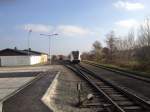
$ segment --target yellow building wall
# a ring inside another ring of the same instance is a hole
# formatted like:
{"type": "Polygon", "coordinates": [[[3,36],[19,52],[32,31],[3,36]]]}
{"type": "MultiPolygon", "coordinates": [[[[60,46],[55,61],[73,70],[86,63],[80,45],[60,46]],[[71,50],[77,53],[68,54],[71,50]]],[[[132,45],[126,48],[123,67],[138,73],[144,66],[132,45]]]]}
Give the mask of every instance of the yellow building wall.
{"type": "Polygon", "coordinates": [[[41,63],[46,63],[48,60],[48,56],[44,54],[42,54],[41,57],[41,63]]]}

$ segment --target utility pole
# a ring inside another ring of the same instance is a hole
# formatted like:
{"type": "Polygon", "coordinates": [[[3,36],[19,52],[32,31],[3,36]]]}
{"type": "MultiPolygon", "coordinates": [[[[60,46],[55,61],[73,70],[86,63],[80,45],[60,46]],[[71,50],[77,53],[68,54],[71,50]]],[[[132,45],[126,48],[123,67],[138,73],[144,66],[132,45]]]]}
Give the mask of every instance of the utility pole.
{"type": "Polygon", "coordinates": [[[51,53],[52,55],[51,50],[51,37],[59,35],[55,33],[53,34],[48,35],[46,34],[39,34],[41,35],[49,38],[49,62],[50,60],[49,64],[51,64],[51,53]]]}
{"type": "Polygon", "coordinates": [[[32,31],[31,28],[28,32],[28,56],[29,54],[30,50],[29,52],[30,48],[30,36],[32,31]]]}

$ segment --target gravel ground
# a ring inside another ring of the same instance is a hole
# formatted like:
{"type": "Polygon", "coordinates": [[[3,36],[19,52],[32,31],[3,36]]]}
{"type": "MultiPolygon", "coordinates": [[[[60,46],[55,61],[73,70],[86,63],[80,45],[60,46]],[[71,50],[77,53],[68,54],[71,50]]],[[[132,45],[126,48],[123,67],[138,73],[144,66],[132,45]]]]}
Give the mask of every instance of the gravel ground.
{"type": "Polygon", "coordinates": [[[97,74],[101,75],[102,77],[113,81],[125,87],[129,88],[134,91],[138,93],[140,94],[138,95],[142,95],[150,99],[150,90],[149,86],[150,88],[150,83],[144,82],[137,79],[134,79],[130,77],[124,76],[116,73],[110,72],[112,71],[107,71],[107,70],[92,66],[93,65],[89,65],[82,63],[82,65],[86,67],[87,68],[88,68],[97,74]]]}
{"type": "Polygon", "coordinates": [[[40,79],[24,89],[7,100],[5,102],[4,100],[3,107],[4,112],[49,112],[51,111],[47,106],[42,103],[41,99],[44,94],[51,83],[56,73],[57,72],[52,72],[50,73],[51,72],[47,73],[40,79]]]}
{"type": "Polygon", "coordinates": [[[80,108],[76,106],[75,106],[78,102],[77,93],[78,95],[77,88],[77,83],[81,83],[82,84],[82,88],[81,95],[82,100],[86,98],[87,94],[91,93],[95,92],[94,91],[90,89],[88,85],[79,77],[71,71],[65,68],[66,67],[62,67],[60,68],[61,72],[60,76],[57,79],[57,83],[56,81],[55,87],[51,87],[53,88],[52,92],[48,93],[50,94],[49,98],[50,97],[49,107],[55,112],[96,112],[101,109],[100,108],[92,107],[86,107],[86,104],[89,104],[93,102],[96,102],[96,99],[95,99],[90,102],[88,102],[88,101],[83,104],[86,108],[80,108]]]}

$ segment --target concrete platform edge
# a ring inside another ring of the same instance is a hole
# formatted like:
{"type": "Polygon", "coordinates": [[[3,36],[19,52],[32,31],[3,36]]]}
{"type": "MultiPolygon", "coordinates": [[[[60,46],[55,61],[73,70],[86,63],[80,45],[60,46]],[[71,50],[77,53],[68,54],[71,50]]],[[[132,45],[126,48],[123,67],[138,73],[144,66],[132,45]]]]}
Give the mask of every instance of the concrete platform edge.
{"type": "MultiPolygon", "coordinates": [[[[51,84],[41,99],[41,100],[46,106],[50,108],[50,97],[53,93],[57,84],[58,78],[59,77],[61,72],[60,71],[58,72],[57,73],[51,84]]],[[[53,110],[52,107],[51,109],[53,110]]]]}
{"type": "Polygon", "coordinates": [[[19,88],[13,92],[2,99],[0,101],[0,112],[3,112],[3,102],[5,101],[19,92],[25,88],[29,86],[38,80],[43,76],[41,74],[43,73],[39,73],[38,76],[37,76],[33,79],[19,88]]]}

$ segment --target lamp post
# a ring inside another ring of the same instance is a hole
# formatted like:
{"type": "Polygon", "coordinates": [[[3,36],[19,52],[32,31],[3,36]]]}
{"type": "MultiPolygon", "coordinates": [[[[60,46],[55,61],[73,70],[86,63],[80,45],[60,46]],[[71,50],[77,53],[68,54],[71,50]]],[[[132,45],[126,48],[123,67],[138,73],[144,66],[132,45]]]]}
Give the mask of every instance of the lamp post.
{"type": "Polygon", "coordinates": [[[49,38],[49,53],[50,65],[51,63],[51,47],[50,49],[51,45],[50,47],[51,41],[51,37],[53,36],[57,36],[59,34],[55,33],[53,34],[48,35],[46,34],[39,34],[41,35],[49,38]]]}
{"type": "Polygon", "coordinates": [[[29,52],[30,48],[30,36],[32,31],[31,28],[28,32],[28,56],[29,54],[30,50],[29,52]]]}

